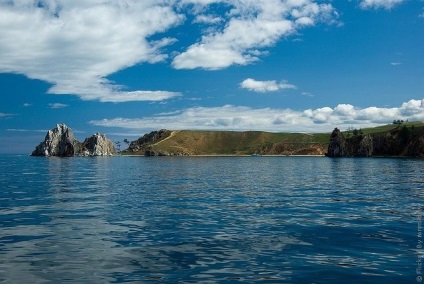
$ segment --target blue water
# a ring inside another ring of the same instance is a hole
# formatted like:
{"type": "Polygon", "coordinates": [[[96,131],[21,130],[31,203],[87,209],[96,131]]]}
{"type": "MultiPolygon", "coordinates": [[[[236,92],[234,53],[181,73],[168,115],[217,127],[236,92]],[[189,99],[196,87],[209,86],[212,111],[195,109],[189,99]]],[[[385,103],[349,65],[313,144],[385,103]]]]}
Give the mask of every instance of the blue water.
{"type": "Polygon", "coordinates": [[[309,283],[417,283],[421,274],[419,270],[423,255],[421,229],[424,200],[424,160],[404,159],[340,159],[297,157],[177,157],[40,158],[21,156],[0,156],[0,283],[309,283]]]}

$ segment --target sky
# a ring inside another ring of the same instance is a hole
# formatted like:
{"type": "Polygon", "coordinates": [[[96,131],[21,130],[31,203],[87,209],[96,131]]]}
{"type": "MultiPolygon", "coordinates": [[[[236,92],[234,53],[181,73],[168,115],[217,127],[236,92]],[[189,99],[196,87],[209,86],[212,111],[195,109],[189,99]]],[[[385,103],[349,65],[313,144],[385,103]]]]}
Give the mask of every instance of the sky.
{"type": "Polygon", "coordinates": [[[290,132],[330,132],[334,129],[361,128],[391,123],[395,120],[424,121],[424,0],[416,0],[141,0],[0,0],[0,153],[30,153],[44,138],[47,131],[60,123],[68,124],[79,141],[97,132],[104,133],[113,141],[134,140],[153,130],[212,130],[290,132]]]}

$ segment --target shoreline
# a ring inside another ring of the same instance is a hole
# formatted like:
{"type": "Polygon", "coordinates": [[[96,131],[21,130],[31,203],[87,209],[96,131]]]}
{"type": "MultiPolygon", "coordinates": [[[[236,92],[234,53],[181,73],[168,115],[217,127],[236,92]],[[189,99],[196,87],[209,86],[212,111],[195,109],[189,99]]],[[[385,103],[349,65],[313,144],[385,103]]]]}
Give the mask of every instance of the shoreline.
{"type": "Polygon", "coordinates": [[[151,156],[137,155],[131,154],[133,155],[115,155],[109,157],[144,157],[148,158],[153,157],[151,158],[164,157],[176,158],[187,157],[212,157],[210,158],[217,157],[244,157],[259,158],[264,157],[268,158],[277,157],[296,157],[300,158],[304,157],[319,158],[323,157],[333,159],[349,159],[362,158],[387,159],[393,158],[396,159],[400,158],[413,159],[423,159],[422,157],[410,156],[382,156],[360,157],[329,157],[325,155],[264,155],[256,156],[248,155],[226,154],[209,154],[197,155],[177,156],[179,155],[171,156],[151,156]]]}
{"type": "Polygon", "coordinates": [[[116,157],[120,157],[118,156],[125,157],[250,157],[254,158],[267,157],[327,157],[324,155],[263,155],[257,156],[247,155],[227,154],[210,154],[192,155],[180,156],[176,155],[166,156],[154,156],[136,155],[133,154],[129,155],[113,155],[116,157]]]}

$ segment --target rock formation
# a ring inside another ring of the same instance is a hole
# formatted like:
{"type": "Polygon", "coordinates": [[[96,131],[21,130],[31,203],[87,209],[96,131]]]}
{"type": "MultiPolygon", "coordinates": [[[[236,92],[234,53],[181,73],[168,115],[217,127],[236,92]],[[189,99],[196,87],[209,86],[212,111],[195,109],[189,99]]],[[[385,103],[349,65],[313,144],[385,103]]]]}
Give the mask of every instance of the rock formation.
{"type": "Polygon", "coordinates": [[[151,151],[150,146],[170,136],[172,132],[173,131],[162,129],[160,130],[151,132],[136,140],[131,142],[126,152],[131,153],[135,153],[143,155],[154,156],[163,156],[170,155],[167,153],[160,153],[153,151],[151,151]]]}
{"type": "Polygon", "coordinates": [[[360,157],[383,156],[399,156],[420,157],[424,157],[424,130],[420,129],[410,128],[406,126],[401,127],[399,126],[385,133],[366,135],[360,132],[356,132],[352,136],[345,138],[339,129],[335,128],[330,137],[327,153],[327,157],[360,157]]]}
{"type": "Polygon", "coordinates": [[[102,134],[98,133],[97,133],[90,137],[91,138],[86,138],[81,147],[81,151],[79,152],[79,156],[111,156],[115,154],[115,149],[113,143],[113,142],[106,138],[106,136],[102,134]]]}
{"type": "Polygon", "coordinates": [[[343,135],[339,129],[335,128],[332,133],[330,137],[330,140],[327,152],[327,156],[332,157],[340,157],[347,156],[347,152],[346,141],[343,135]]]}
{"type": "Polygon", "coordinates": [[[75,139],[72,130],[64,124],[57,124],[56,128],[49,130],[45,137],[45,140],[38,145],[32,153],[31,156],[56,156],[61,157],[84,156],[106,156],[115,154],[114,144],[103,135],[98,133],[87,139],[82,143],[81,143],[75,139]]]}
{"type": "Polygon", "coordinates": [[[69,157],[74,155],[79,152],[80,144],[74,137],[72,130],[68,128],[65,124],[57,124],[56,128],[48,131],[45,137],[45,140],[39,144],[31,154],[33,156],[52,156],[69,157]]]}

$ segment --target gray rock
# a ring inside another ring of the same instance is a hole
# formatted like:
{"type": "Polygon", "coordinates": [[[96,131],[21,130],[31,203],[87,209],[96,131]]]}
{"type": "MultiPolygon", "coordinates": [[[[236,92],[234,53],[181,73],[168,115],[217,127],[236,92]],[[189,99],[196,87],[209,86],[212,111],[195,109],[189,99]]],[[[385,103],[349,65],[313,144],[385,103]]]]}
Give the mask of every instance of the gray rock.
{"type": "Polygon", "coordinates": [[[57,124],[56,128],[48,131],[45,137],[45,140],[38,145],[32,153],[31,156],[56,156],[61,157],[84,156],[110,156],[116,153],[113,143],[102,134],[96,133],[92,137],[88,138],[82,143],[81,143],[75,139],[72,130],[64,124],[57,124]]]}
{"type": "Polygon", "coordinates": [[[45,137],[45,140],[39,144],[31,154],[33,156],[49,156],[70,157],[74,155],[79,152],[80,147],[80,143],[74,137],[72,130],[64,124],[57,124],[56,128],[48,131],[45,137]]]}
{"type": "Polygon", "coordinates": [[[112,141],[106,138],[107,137],[103,134],[97,133],[90,137],[91,138],[86,138],[84,142],[82,144],[81,150],[79,154],[79,156],[111,156],[115,154],[116,152],[112,141]]]}
{"type": "Polygon", "coordinates": [[[358,150],[353,154],[358,157],[369,157],[373,156],[373,137],[370,135],[362,135],[360,138],[358,150]]]}
{"type": "Polygon", "coordinates": [[[346,141],[343,135],[339,129],[335,128],[332,133],[330,137],[330,141],[328,147],[327,154],[325,154],[329,157],[341,157],[348,156],[346,141]]]}

